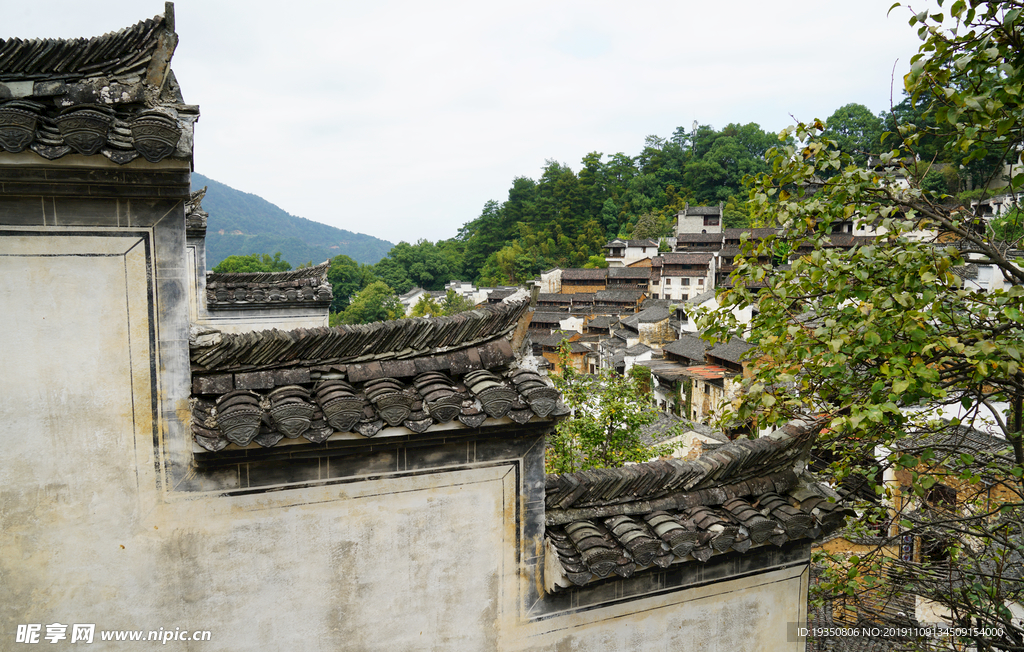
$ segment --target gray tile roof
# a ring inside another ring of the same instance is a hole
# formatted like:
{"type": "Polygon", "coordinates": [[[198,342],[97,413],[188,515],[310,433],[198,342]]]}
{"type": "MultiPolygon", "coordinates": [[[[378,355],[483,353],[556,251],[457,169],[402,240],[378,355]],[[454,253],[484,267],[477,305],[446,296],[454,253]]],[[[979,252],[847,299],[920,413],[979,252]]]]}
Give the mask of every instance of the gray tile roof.
{"type": "Polygon", "coordinates": [[[830,490],[796,474],[798,460],[804,459],[824,421],[796,420],[768,437],[737,440],[708,451],[693,461],[670,459],[616,468],[546,476],[546,536],[555,552],[561,572],[571,584],[582,585],[613,575],[628,577],[645,568],[659,569],[690,560],[707,561],[711,556],[732,550],[743,554],[752,547],[769,543],[780,545],[792,540],[817,537],[840,528],[847,513],[830,490]]]}
{"type": "Polygon", "coordinates": [[[624,290],[606,290],[595,292],[595,303],[606,304],[638,302],[641,297],[644,293],[640,290],[622,289],[624,290]]]}
{"type": "Polygon", "coordinates": [[[270,307],[293,305],[305,305],[329,307],[333,294],[327,276],[330,260],[316,266],[283,272],[265,273],[208,273],[206,277],[207,289],[207,305],[210,310],[231,309],[262,309],[270,307]]]}
{"type": "Polygon", "coordinates": [[[723,234],[725,240],[739,240],[744,232],[748,234],[748,240],[753,240],[762,239],[773,235],[777,235],[781,232],[778,228],[770,227],[763,227],[759,228],[729,228],[724,230],[723,234]]]}
{"type": "Polygon", "coordinates": [[[531,336],[532,343],[537,346],[542,346],[555,347],[564,340],[579,334],[575,331],[555,330],[548,334],[543,336],[535,334],[531,336]]]}
{"type": "Polygon", "coordinates": [[[406,319],[357,325],[287,331],[273,330],[235,334],[221,333],[203,342],[189,345],[193,371],[204,372],[267,368],[298,364],[353,363],[374,360],[394,360],[419,356],[440,354],[457,349],[467,349],[512,331],[529,304],[522,302],[490,305],[448,317],[406,319]]]}
{"type": "Polygon", "coordinates": [[[709,347],[708,343],[699,337],[687,334],[684,334],[674,342],[667,344],[663,346],[663,351],[686,359],[699,364],[703,364],[705,360],[705,353],[709,347]]]}
{"type": "Polygon", "coordinates": [[[661,306],[652,306],[642,310],[636,314],[626,317],[621,320],[622,324],[636,331],[639,323],[657,323],[667,320],[670,316],[670,312],[667,307],[661,306]]]}
{"type": "Polygon", "coordinates": [[[722,207],[717,205],[715,206],[689,206],[685,208],[685,215],[720,215],[722,211],[722,207]]]}
{"type": "Polygon", "coordinates": [[[61,39],[0,39],[0,82],[7,99],[0,108],[0,149],[15,153],[27,150],[52,161],[74,152],[88,157],[99,153],[120,166],[140,157],[155,163],[169,157],[191,159],[191,126],[199,108],[184,104],[169,65],[178,38],[174,31],[173,6],[168,2],[167,13],[118,31],[93,38],[61,39]],[[23,86],[24,93],[11,100],[10,85],[23,86]]]}
{"type": "Polygon", "coordinates": [[[196,443],[211,454],[233,454],[240,448],[271,448],[289,439],[318,444],[349,431],[371,438],[386,428],[402,427],[418,435],[438,424],[456,421],[469,428],[479,428],[486,420],[506,418],[521,424],[567,413],[549,380],[512,364],[517,358],[506,335],[515,329],[527,306],[525,302],[489,306],[450,317],[401,320],[353,327],[267,331],[237,335],[206,333],[190,346],[193,364],[192,433],[196,443]]]}
{"type": "Polygon", "coordinates": [[[707,352],[708,355],[735,363],[742,363],[741,359],[744,354],[756,346],[740,338],[732,338],[727,342],[716,346],[707,352]]]}
{"type": "Polygon", "coordinates": [[[660,256],[664,265],[707,265],[713,257],[713,252],[678,252],[676,253],[665,253],[660,256]]]}
{"type": "Polygon", "coordinates": [[[140,75],[146,72],[159,45],[160,38],[166,27],[165,16],[159,15],[121,30],[92,38],[62,39],[0,39],[0,82],[28,80],[61,80],[66,81],[103,76],[122,75],[140,75]]]}
{"type": "Polygon", "coordinates": [[[564,312],[543,311],[537,310],[532,317],[532,323],[543,324],[558,324],[563,319],[567,317],[568,313],[564,312]]]}
{"type": "Polygon", "coordinates": [[[607,274],[607,269],[594,269],[571,268],[562,270],[562,281],[571,280],[586,280],[605,281],[607,274]]]}
{"type": "Polygon", "coordinates": [[[573,298],[572,294],[548,293],[538,293],[538,302],[563,303],[568,304],[572,302],[573,298]]]}
{"type": "Polygon", "coordinates": [[[721,243],[723,238],[722,233],[681,233],[677,235],[677,243],[721,243]]]}
{"type": "Polygon", "coordinates": [[[715,290],[711,289],[699,294],[692,296],[684,302],[690,304],[698,305],[715,298],[715,290]]]}

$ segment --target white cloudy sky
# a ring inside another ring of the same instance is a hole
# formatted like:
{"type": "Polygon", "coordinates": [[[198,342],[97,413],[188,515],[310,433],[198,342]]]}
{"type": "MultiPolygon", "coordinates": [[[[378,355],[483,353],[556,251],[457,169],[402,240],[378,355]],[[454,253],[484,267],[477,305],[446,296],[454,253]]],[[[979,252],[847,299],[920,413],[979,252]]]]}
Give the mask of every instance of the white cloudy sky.
{"type": "MultiPolygon", "coordinates": [[[[900,99],[901,78],[919,42],[902,7],[885,16],[893,0],[735,0],[731,2],[562,0],[502,2],[414,1],[265,1],[177,0],[176,26],[180,41],[172,64],[187,101],[202,106],[195,147],[195,170],[240,190],[258,194],[293,214],[393,241],[450,238],[491,199],[504,200],[514,176],[538,177],[547,158],[577,167],[587,152],[638,154],[647,135],[669,136],[679,126],[755,122],[774,132],[799,119],[825,118],[844,103],[861,102],[877,113],[900,99]]],[[[37,0],[4,6],[0,37],[91,37],[163,12],[163,3],[149,0],[37,0]]]]}

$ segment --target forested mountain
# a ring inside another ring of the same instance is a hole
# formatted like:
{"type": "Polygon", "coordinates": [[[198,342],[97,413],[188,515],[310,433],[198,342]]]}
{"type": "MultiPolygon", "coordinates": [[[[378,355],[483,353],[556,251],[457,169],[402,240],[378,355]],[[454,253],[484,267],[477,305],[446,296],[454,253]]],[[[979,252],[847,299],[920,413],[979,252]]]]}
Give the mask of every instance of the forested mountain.
{"type": "Polygon", "coordinates": [[[212,268],[227,256],[281,252],[283,259],[295,265],[311,261],[316,264],[343,254],[361,263],[373,264],[385,256],[392,247],[392,243],[368,235],[352,232],[291,215],[277,206],[255,195],[237,190],[197,173],[192,173],[193,191],[207,185],[208,189],[202,207],[210,214],[206,242],[208,268],[212,268]]]}
{"type": "Polygon", "coordinates": [[[440,289],[450,279],[471,280],[483,285],[519,284],[550,267],[595,265],[604,252],[603,247],[612,237],[653,238],[672,235],[676,214],[688,202],[693,205],[725,204],[725,225],[738,227],[748,223],[743,182],[746,175],[765,171],[764,152],[779,143],[777,136],[752,123],[746,125],[730,124],[719,131],[708,125],[677,129],[669,138],[648,135],[639,154],[632,156],[621,152],[608,156],[595,151],[584,156],[577,170],[561,162],[547,160],[539,179],[516,177],[505,201],[487,201],[480,216],[464,225],[454,238],[434,243],[423,241],[414,244],[400,243],[373,268],[376,276],[401,293],[416,285],[429,289],[440,289]]]}

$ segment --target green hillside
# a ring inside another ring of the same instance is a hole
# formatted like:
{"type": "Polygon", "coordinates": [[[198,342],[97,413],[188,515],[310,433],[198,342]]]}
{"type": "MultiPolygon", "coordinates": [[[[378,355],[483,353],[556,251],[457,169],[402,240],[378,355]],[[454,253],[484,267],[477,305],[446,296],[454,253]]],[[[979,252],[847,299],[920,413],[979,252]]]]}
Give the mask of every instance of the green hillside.
{"type": "Polygon", "coordinates": [[[282,252],[282,257],[294,266],[311,261],[316,264],[343,253],[361,263],[373,264],[385,256],[392,247],[392,243],[367,235],[349,231],[291,215],[275,205],[255,195],[237,190],[197,173],[192,173],[193,191],[207,185],[208,189],[202,207],[210,214],[206,241],[207,265],[211,269],[227,256],[282,252]]]}

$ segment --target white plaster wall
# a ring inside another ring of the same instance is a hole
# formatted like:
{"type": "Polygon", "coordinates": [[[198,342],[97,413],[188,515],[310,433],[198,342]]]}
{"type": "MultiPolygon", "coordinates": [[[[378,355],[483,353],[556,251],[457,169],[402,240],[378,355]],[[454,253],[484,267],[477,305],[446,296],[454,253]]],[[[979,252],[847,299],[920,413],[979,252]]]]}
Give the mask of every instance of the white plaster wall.
{"type": "Polygon", "coordinates": [[[789,623],[806,623],[806,565],[756,575],[557,617],[521,627],[518,640],[508,646],[508,650],[551,650],[579,652],[607,652],[642,650],[740,652],[798,652],[805,648],[804,640],[793,636],[789,623]]]}
{"type": "Polygon", "coordinates": [[[300,328],[316,328],[329,326],[329,312],[326,308],[305,310],[267,308],[263,310],[221,310],[209,312],[206,318],[197,321],[201,324],[228,333],[239,333],[274,329],[289,330],[300,328]]]}
{"type": "Polygon", "coordinates": [[[209,629],[211,641],[167,643],[166,650],[488,650],[497,648],[502,625],[503,601],[514,599],[516,583],[515,472],[510,466],[486,466],[426,475],[311,486],[245,495],[173,492],[154,454],[152,391],[150,368],[149,283],[143,244],[139,237],[51,237],[25,237],[0,237],[0,274],[20,280],[0,288],[0,396],[0,478],[0,596],[0,649],[7,649],[19,624],[92,623],[100,630],[209,629]]]}
{"type": "Polygon", "coordinates": [[[574,331],[579,333],[583,333],[584,318],[579,316],[570,316],[559,321],[559,328],[568,331],[574,331]]]}

